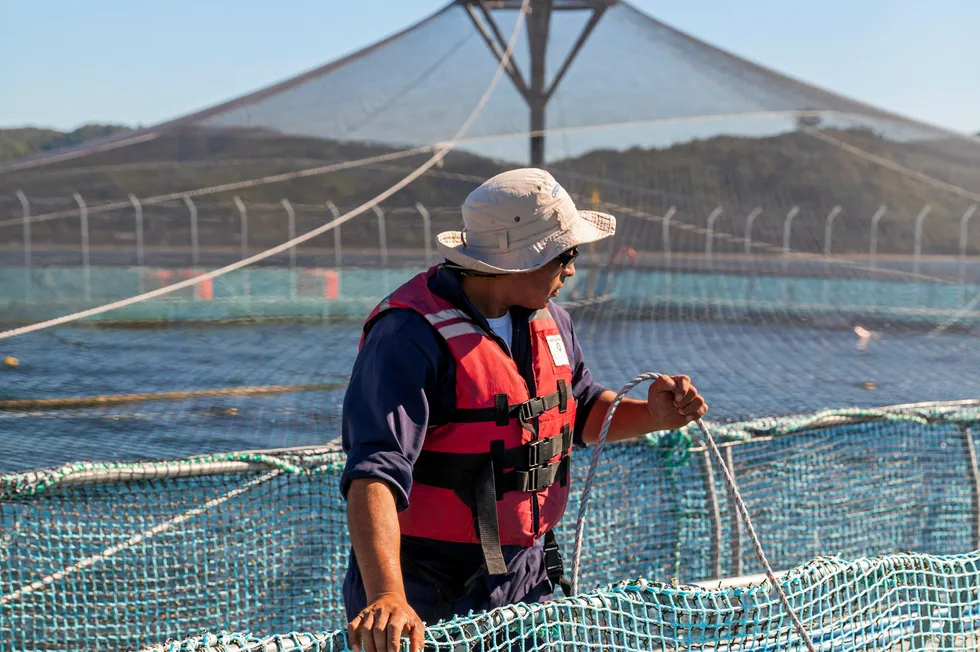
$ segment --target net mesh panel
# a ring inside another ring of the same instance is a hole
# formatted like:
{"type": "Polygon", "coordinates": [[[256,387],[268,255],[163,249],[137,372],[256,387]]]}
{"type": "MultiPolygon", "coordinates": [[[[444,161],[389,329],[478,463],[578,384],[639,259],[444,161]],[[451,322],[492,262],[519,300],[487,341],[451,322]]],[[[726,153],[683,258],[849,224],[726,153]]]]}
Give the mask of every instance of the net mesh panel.
{"type": "MultiPolygon", "coordinates": [[[[801,650],[806,648],[792,632],[776,601],[761,586],[745,589],[712,590],[679,588],[639,581],[621,583],[580,597],[544,606],[505,608],[490,614],[459,619],[427,629],[426,649],[437,650],[662,650],[689,649],[747,650],[801,650]]],[[[903,650],[961,650],[975,646],[976,583],[978,559],[976,555],[936,557],[908,554],[853,561],[822,559],[792,572],[784,581],[791,600],[804,611],[804,620],[818,649],[903,650]],[[848,604],[840,606],[841,594],[854,596],[848,604]]],[[[296,633],[260,638],[244,634],[208,634],[152,648],[156,650],[346,650],[343,631],[313,633],[296,633]]]]}
{"type": "MultiPolygon", "coordinates": [[[[341,586],[348,553],[345,506],[336,489],[344,460],[341,452],[237,453],[152,463],[78,465],[0,477],[3,545],[0,567],[0,634],[17,649],[129,649],[218,628],[264,634],[344,627],[341,586]]],[[[889,647],[941,624],[937,632],[972,631],[980,601],[974,557],[896,557],[853,565],[838,560],[907,550],[942,555],[976,548],[976,467],[970,463],[964,439],[980,419],[977,407],[935,407],[886,412],[839,410],[801,417],[732,424],[718,431],[772,564],[785,570],[821,555],[833,555],[789,576],[786,587],[815,639],[831,638],[843,648],[922,649],[889,647]]],[[[628,578],[677,583],[761,571],[715,470],[713,486],[706,471],[703,447],[685,431],[609,447],[600,467],[588,514],[581,582],[589,590],[628,578]]],[[[790,639],[788,618],[775,599],[757,588],[711,592],[628,583],[536,613],[557,629],[529,629],[521,616],[505,627],[485,615],[430,629],[430,636],[455,641],[465,632],[491,649],[511,643],[496,637],[542,635],[587,649],[650,649],[651,641],[667,646],[702,643],[772,646],[790,639]]],[[[567,519],[558,534],[569,557],[574,523],[567,519]]],[[[577,455],[574,477],[584,478],[589,456],[577,455]]],[[[578,504],[578,482],[569,505],[578,504]]]]}

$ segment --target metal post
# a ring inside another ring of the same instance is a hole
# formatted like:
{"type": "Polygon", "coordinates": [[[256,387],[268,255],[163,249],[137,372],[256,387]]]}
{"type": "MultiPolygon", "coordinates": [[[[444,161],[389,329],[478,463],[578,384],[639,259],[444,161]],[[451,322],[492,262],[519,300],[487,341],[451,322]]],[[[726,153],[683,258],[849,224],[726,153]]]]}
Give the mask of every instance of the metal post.
{"type": "Polygon", "coordinates": [[[544,150],[545,112],[545,102],[541,99],[532,97],[530,107],[530,130],[531,134],[530,141],[530,159],[532,167],[543,167],[545,156],[544,150]]]}
{"type": "Polygon", "coordinates": [[[831,256],[832,246],[832,228],[834,220],[842,210],[840,206],[835,206],[827,216],[825,221],[824,244],[824,256],[829,257],[831,256]]]}
{"type": "Polygon", "coordinates": [[[86,301],[91,301],[91,280],[90,267],[89,246],[88,215],[87,206],[80,194],[76,192],[73,196],[78,206],[81,225],[81,240],[83,263],[84,297],[86,301]]]}
{"type": "Polygon", "coordinates": [[[141,295],[145,289],[143,266],[144,268],[144,244],[143,221],[143,212],[141,203],[137,197],[133,194],[129,194],[128,198],[133,206],[135,219],[136,251],[136,263],[138,270],[138,289],[141,295]]]}
{"type": "Polygon", "coordinates": [[[886,207],[882,204],[872,218],[871,223],[870,246],[870,268],[872,272],[871,278],[869,282],[869,302],[873,307],[876,303],[876,298],[874,289],[876,281],[874,278],[873,273],[876,268],[877,245],[878,233],[878,224],[886,212],[886,207]]]}
{"type": "Polygon", "coordinates": [[[721,206],[717,207],[708,215],[706,225],[705,250],[705,255],[711,260],[713,253],[714,224],[716,220],[723,212],[721,206]]]}
{"type": "Polygon", "coordinates": [[[788,264],[788,256],[789,256],[791,248],[791,225],[794,218],[799,213],[799,209],[797,206],[793,206],[788,212],[784,220],[783,237],[783,255],[787,258],[784,262],[784,264],[788,264]]]}
{"type": "MultiPolygon", "coordinates": [[[[596,243],[591,243],[588,248],[588,252],[589,268],[586,280],[584,295],[587,299],[593,297],[597,278],[600,273],[597,266],[599,253],[598,248],[596,243]]],[[[600,207],[600,191],[594,188],[591,193],[591,207],[593,211],[598,211],[600,207]]],[[[603,171],[605,173],[605,165],[603,171]]]]}
{"type": "Polygon", "coordinates": [[[675,207],[671,206],[663,217],[662,226],[662,235],[665,259],[669,262],[671,258],[670,227],[671,220],[676,211],[675,207]]]}
{"type": "MultiPolygon", "coordinates": [[[[544,165],[546,110],[548,103],[610,3],[606,0],[584,0],[572,6],[553,0],[530,0],[526,20],[531,72],[529,81],[525,81],[514,56],[502,67],[530,109],[530,159],[533,166],[540,167],[544,165]],[[563,61],[551,59],[554,63],[559,63],[557,72],[548,85],[546,66],[551,14],[555,11],[591,9],[592,13],[563,61]]],[[[493,2],[485,0],[463,0],[459,3],[464,7],[475,27],[498,62],[502,62],[507,43],[491,14],[491,8],[508,9],[507,3],[493,2]],[[477,13],[477,7],[483,15],[482,20],[477,13]]]]}
{"type": "MultiPolygon", "coordinates": [[[[332,229],[334,237],[334,266],[339,270],[342,266],[342,256],[341,237],[340,226],[338,225],[332,229]]],[[[332,201],[327,201],[326,205],[334,220],[338,219],[340,217],[340,213],[338,209],[332,201]]]]}
{"type": "Polygon", "coordinates": [[[706,509],[711,522],[710,549],[709,556],[710,562],[710,574],[713,579],[720,579],[722,575],[721,562],[721,549],[722,531],[721,518],[710,451],[705,447],[700,457],[701,465],[701,471],[704,487],[704,494],[707,502],[706,509]]]}
{"type": "Polygon", "coordinates": [[[196,268],[199,264],[199,250],[198,227],[198,215],[196,205],[190,197],[185,195],[183,200],[188,209],[190,217],[191,227],[192,261],[192,266],[196,268]]]}
{"type": "Polygon", "coordinates": [[[914,241],[913,266],[913,273],[918,274],[920,269],[921,247],[921,243],[923,224],[924,220],[931,210],[931,205],[925,205],[916,218],[915,222],[914,241]]]}
{"type": "Polygon", "coordinates": [[[968,234],[968,224],[977,209],[977,204],[973,204],[967,210],[961,219],[960,230],[959,257],[959,272],[961,283],[966,284],[966,262],[968,234]]]}
{"type": "Polygon", "coordinates": [[[788,303],[790,294],[789,289],[789,263],[791,248],[791,226],[794,218],[799,212],[798,206],[793,206],[788,212],[784,219],[783,234],[783,267],[784,277],[780,280],[781,290],[781,294],[783,301],[788,303]]]}
{"type": "Polygon", "coordinates": [[[878,238],[878,224],[886,212],[886,208],[883,204],[874,215],[871,222],[870,247],[870,266],[872,270],[876,269],[877,244],[878,238]]]}
{"type": "Polygon", "coordinates": [[[835,206],[827,216],[825,221],[824,244],[824,270],[825,276],[823,281],[822,294],[822,302],[825,306],[829,300],[829,264],[832,248],[832,227],[835,219],[841,211],[841,206],[835,206]]]}
{"type": "MultiPolygon", "coordinates": [[[[295,299],[297,295],[297,278],[296,274],[297,258],[297,254],[296,247],[294,246],[289,248],[290,268],[290,298],[295,299]]],[[[288,222],[288,241],[294,240],[296,236],[295,221],[295,212],[290,202],[286,198],[282,198],[281,203],[287,214],[288,222]]]]}
{"type": "MultiPolygon", "coordinates": [[[[751,246],[752,244],[752,229],[754,222],[762,212],[761,207],[756,207],[747,217],[745,231],[745,254],[750,257],[752,256],[751,246]]],[[[753,289],[753,279],[750,275],[744,287],[745,288],[743,300],[744,300],[744,309],[747,311],[749,307],[751,293],[753,289]]],[[[745,261],[745,265],[749,265],[749,261],[745,261]]]]}
{"type": "Polygon", "coordinates": [[[545,139],[544,132],[546,125],[545,113],[548,100],[546,82],[546,53],[549,36],[552,6],[552,0],[536,0],[533,4],[531,13],[526,19],[529,49],[531,58],[530,65],[530,84],[528,101],[530,106],[530,159],[532,167],[543,167],[545,159],[545,139]]]}
{"type": "Polygon", "coordinates": [[[756,207],[747,217],[745,231],[745,253],[751,255],[751,243],[752,245],[751,237],[752,229],[754,222],[762,212],[761,207],[756,207]]]}
{"type": "MultiPolygon", "coordinates": [[[[975,587],[970,579],[958,577],[956,583],[957,592],[951,596],[952,600],[952,605],[949,611],[949,624],[946,630],[947,634],[941,642],[946,649],[953,649],[965,647],[958,642],[967,640],[964,626],[969,620],[965,611],[965,606],[971,603],[975,596],[975,587]]],[[[972,491],[972,512],[974,516],[971,529],[972,549],[980,548],[980,469],[971,427],[966,424],[961,424],[960,429],[962,434],[967,467],[972,491]]]]}
{"type": "Polygon", "coordinates": [[[22,207],[23,225],[24,270],[24,285],[25,299],[32,299],[32,255],[31,216],[29,203],[23,191],[17,190],[16,195],[22,207]]]}
{"type": "Polygon", "coordinates": [[[672,205],[663,217],[662,226],[662,235],[666,268],[665,275],[665,295],[669,301],[671,294],[671,259],[670,226],[671,220],[676,212],[676,208],[672,205]]]}
{"type": "Polygon", "coordinates": [[[431,222],[430,215],[428,211],[421,202],[416,202],[416,208],[422,217],[423,223],[423,235],[424,241],[425,263],[426,267],[431,266],[431,222]]]}
{"type": "MultiPolygon", "coordinates": [[[[737,508],[734,493],[726,483],[726,491],[728,498],[730,518],[730,553],[732,564],[730,575],[735,576],[742,576],[742,524],[741,517],[737,508]]],[[[735,478],[735,470],[731,445],[724,448],[725,463],[731,475],[735,478]]]]}
{"type": "Polygon", "coordinates": [[[971,428],[964,424],[961,429],[967,464],[973,496],[972,496],[974,519],[972,526],[972,545],[974,549],[980,547],[980,466],[978,466],[978,457],[973,440],[971,428]]]}
{"type": "MultiPolygon", "coordinates": [[[[706,222],[705,252],[707,272],[713,272],[714,268],[713,261],[714,226],[717,219],[723,212],[721,206],[717,206],[708,216],[706,222]]],[[[717,281],[712,275],[710,283],[710,290],[707,282],[705,285],[705,298],[706,300],[713,295],[717,288],[717,281]]]]}
{"type": "Polygon", "coordinates": [[[389,290],[388,251],[387,244],[385,215],[384,211],[377,205],[372,208],[377,217],[378,225],[379,240],[381,263],[383,274],[384,295],[388,295],[389,290]]]}
{"type": "MultiPolygon", "coordinates": [[[[240,251],[241,259],[245,259],[248,255],[248,216],[246,207],[240,197],[235,196],[233,200],[240,215],[240,251]]],[[[250,297],[250,289],[249,268],[243,268],[243,293],[245,297],[250,297]]]]}
{"type": "Polygon", "coordinates": [[[235,196],[233,200],[240,215],[240,253],[242,260],[248,256],[248,216],[247,209],[240,197],[235,196]]]}
{"type": "Polygon", "coordinates": [[[377,217],[379,238],[380,254],[382,266],[386,268],[388,265],[388,254],[386,232],[385,212],[377,205],[372,208],[377,217]]]}

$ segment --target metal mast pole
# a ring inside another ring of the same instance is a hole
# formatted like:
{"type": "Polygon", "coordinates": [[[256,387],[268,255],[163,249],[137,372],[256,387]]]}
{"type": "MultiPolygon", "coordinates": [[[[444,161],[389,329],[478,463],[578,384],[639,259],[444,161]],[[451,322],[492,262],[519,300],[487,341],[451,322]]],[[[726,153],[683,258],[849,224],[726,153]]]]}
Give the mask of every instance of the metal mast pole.
{"type": "MultiPolygon", "coordinates": [[[[549,102],[557,87],[606,9],[617,0],[530,0],[530,12],[527,17],[527,29],[530,57],[530,78],[526,81],[513,58],[504,69],[528,105],[530,114],[529,135],[531,166],[542,167],[545,163],[545,136],[547,128],[546,111],[549,102]],[[554,11],[592,11],[591,16],[549,85],[546,64],[551,18],[554,11]]],[[[506,41],[491,13],[495,9],[517,10],[521,4],[518,0],[461,0],[472,22],[497,60],[501,61],[506,48],[506,41]]]]}

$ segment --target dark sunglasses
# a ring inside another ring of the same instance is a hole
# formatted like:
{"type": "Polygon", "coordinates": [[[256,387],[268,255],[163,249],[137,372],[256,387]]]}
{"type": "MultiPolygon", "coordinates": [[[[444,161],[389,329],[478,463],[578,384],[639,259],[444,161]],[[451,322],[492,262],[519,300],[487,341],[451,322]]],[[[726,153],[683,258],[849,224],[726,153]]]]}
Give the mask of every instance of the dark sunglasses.
{"type": "Polygon", "coordinates": [[[575,261],[579,254],[577,247],[573,247],[565,251],[560,254],[554,259],[560,263],[562,267],[566,267],[575,261]]]}

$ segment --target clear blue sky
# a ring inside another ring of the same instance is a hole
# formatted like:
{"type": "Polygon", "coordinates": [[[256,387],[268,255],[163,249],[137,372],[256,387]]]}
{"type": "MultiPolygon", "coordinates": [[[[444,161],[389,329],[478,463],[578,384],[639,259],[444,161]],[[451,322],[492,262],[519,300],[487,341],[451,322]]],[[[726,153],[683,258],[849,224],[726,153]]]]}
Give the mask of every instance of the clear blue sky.
{"type": "MultiPolygon", "coordinates": [[[[384,37],[442,6],[448,0],[169,0],[160,3],[147,0],[0,0],[0,62],[0,126],[33,125],[68,129],[90,121],[147,125],[213,104],[321,64],[384,37]]],[[[806,3],[793,0],[634,0],[634,5],[668,23],[716,45],[809,82],[906,115],[970,133],[980,130],[980,56],[975,33],[980,21],[980,0],[826,0],[806,3]]]]}

